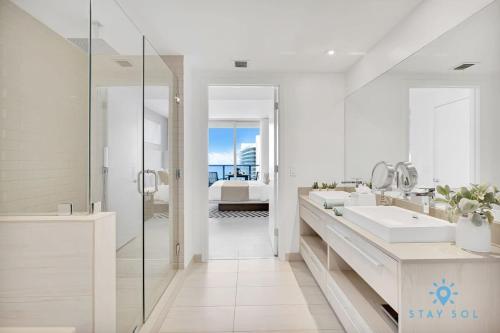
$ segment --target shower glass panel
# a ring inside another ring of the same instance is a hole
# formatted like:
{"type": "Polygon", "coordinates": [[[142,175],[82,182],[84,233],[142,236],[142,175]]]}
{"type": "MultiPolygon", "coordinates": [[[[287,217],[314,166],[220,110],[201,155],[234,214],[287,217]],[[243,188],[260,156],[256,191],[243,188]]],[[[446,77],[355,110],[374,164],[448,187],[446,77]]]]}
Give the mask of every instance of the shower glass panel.
{"type": "Polygon", "coordinates": [[[102,210],[116,212],[117,294],[117,332],[133,332],[136,327],[140,327],[143,321],[143,171],[143,37],[114,0],[93,0],[92,5],[91,46],[92,61],[91,66],[92,82],[91,86],[92,106],[91,122],[92,138],[91,142],[92,202],[101,202],[102,210]]]}
{"type": "Polygon", "coordinates": [[[89,51],[89,21],[90,1],[70,0],[51,0],[47,1],[29,0],[0,0],[0,47],[1,51],[0,72],[0,86],[2,90],[0,97],[0,215],[55,215],[60,203],[73,203],[73,212],[88,212],[89,109],[89,51]]]}
{"type": "Polygon", "coordinates": [[[0,215],[56,215],[60,204],[72,204],[74,213],[89,214],[93,208],[116,213],[117,332],[130,333],[142,325],[174,276],[177,268],[177,200],[178,184],[175,170],[178,162],[177,127],[176,79],[166,64],[115,0],[0,0],[0,43],[1,47],[0,78],[0,215]]]}
{"type": "Polygon", "coordinates": [[[172,127],[173,123],[172,118],[176,111],[175,94],[175,82],[173,74],[149,42],[145,38],[144,47],[144,222],[143,226],[144,242],[144,317],[147,318],[175,274],[176,270],[176,253],[175,210],[171,200],[173,196],[176,186],[174,163],[172,127]]]}

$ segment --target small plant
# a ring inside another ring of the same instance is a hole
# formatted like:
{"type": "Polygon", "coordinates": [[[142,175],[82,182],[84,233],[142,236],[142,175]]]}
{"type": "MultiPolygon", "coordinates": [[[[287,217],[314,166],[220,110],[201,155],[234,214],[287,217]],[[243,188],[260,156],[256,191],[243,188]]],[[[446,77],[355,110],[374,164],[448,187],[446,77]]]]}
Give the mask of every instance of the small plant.
{"type": "Polygon", "coordinates": [[[328,184],[323,182],[321,186],[321,189],[324,190],[328,189],[328,184]]]}
{"type": "Polygon", "coordinates": [[[500,205],[500,191],[494,186],[490,186],[485,184],[479,185],[474,184],[469,187],[462,187],[458,192],[453,192],[448,185],[442,186],[437,186],[436,191],[444,197],[435,199],[436,202],[440,202],[448,204],[450,213],[449,218],[451,222],[456,221],[457,217],[461,215],[465,216],[472,213],[472,222],[477,225],[481,225],[481,218],[485,216],[490,224],[494,221],[494,216],[491,210],[493,204],[500,205]]]}
{"type": "Polygon", "coordinates": [[[337,183],[336,182],[332,182],[334,183],[330,183],[328,186],[328,189],[332,190],[336,188],[337,187],[337,183]]]}
{"type": "Polygon", "coordinates": [[[312,186],[312,189],[316,190],[320,188],[319,187],[318,182],[314,182],[312,186]]]}

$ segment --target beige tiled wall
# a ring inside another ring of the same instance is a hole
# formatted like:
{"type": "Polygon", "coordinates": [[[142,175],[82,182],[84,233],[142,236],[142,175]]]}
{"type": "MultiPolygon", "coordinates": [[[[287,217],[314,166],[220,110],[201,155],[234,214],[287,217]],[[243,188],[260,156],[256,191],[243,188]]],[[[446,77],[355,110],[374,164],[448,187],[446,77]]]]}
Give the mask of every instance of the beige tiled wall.
{"type": "Polygon", "coordinates": [[[0,261],[2,265],[0,272],[0,326],[27,327],[59,326],[76,327],[78,332],[115,333],[116,282],[115,263],[115,216],[112,212],[93,215],[64,217],[60,216],[48,217],[0,217],[0,261]]]}
{"type": "Polygon", "coordinates": [[[56,211],[58,202],[72,202],[76,210],[81,211],[86,210],[87,184],[88,130],[88,57],[84,52],[7,0],[0,0],[0,90],[0,214],[11,213],[43,213],[56,211]]]}

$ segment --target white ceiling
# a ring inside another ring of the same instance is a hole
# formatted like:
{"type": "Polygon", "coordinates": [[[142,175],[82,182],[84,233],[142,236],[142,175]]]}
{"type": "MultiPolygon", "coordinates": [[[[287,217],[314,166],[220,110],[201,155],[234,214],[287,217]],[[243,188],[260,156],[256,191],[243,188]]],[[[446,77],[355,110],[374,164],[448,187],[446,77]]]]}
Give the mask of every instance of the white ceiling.
{"type": "Polygon", "coordinates": [[[477,74],[489,74],[500,71],[500,1],[496,1],[461,24],[434,41],[427,45],[421,50],[407,59],[390,71],[396,73],[454,73],[458,75],[477,74]],[[464,71],[452,71],[453,68],[460,64],[467,62],[477,63],[478,64],[464,71]]]}
{"type": "MultiPolygon", "coordinates": [[[[248,71],[293,71],[344,72],[411,12],[423,0],[205,0],[117,0],[126,11],[125,16],[114,0],[100,0],[93,3],[92,20],[98,22],[100,26],[94,26],[94,38],[100,38],[121,55],[137,55],[141,53],[140,34],[136,26],[145,34],[161,54],[180,54],[188,56],[194,67],[207,70],[234,70],[233,61],[237,59],[250,61],[248,71]],[[334,49],[336,53],[332,56],[326,55],[326,50],[334,49]]],[[[87,38],[89,21],[88,1],[79,0],[12,0],[19,6],[66,38],[87,38]]]]}
{"type": "Polygon", "coordinates": [[[131,18],[148,37],[161,54],[180,54],[189,56],[195,68],[214,70],[231,70],[235,59],[249,60],[249,70],[260,71],[304,71],[337,72],[345,71],[419,4],[421,0],[249,0],[212,0],[208,1],[192,0],[119,0],[131,18]],[[330,49],[336,49],[335,56],[328,56],[324,53],[330,49]]]}

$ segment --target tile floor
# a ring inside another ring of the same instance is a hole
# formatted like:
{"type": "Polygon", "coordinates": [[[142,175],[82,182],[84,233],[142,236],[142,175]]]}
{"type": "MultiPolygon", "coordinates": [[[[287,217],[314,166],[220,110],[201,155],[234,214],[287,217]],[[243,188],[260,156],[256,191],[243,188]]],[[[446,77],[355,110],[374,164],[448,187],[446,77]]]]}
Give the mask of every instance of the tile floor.
{"type": "Polygon", "coordinates": [[[231,259],[254,258],[270,258],[274,257],[268,232],[268,227],[269,223],[267,217],[240,217],[236,218],[209,218],[209,255],[211,259],[231,259]]]}
{"type": "Polygon", "coordinates": [[[321,333],[343,333],[342,327],[314,280],[304,262],[281,262],[276,259],[247,259],[245,260],[217,260],[195,265],[185,281],[165,319],[160,331],[164,333],[169,332],[206,332],[219,333],[228,332],[321,333]]]}

